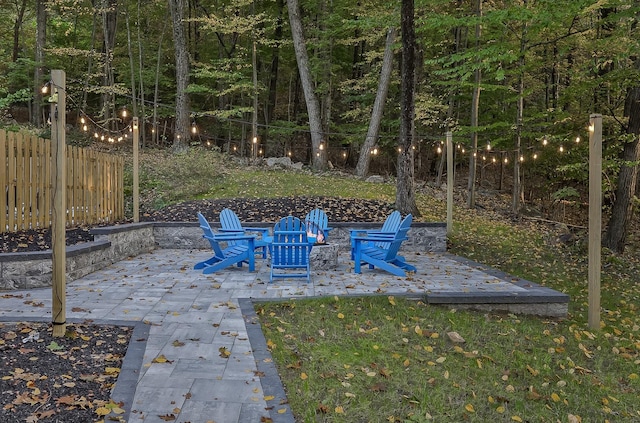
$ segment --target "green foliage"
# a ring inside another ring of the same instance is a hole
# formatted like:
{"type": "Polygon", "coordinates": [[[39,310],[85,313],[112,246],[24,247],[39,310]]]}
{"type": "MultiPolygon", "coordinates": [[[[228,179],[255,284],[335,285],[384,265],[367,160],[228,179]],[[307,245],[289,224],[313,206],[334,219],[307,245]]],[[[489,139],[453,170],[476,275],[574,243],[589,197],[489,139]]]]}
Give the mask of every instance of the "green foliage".
{"type": "Polygon", "coordinates": [[[25,88],[13,93],[6,95],[6,97],[0,99],[0,113],[6,112],[9,107],[16,103],[28,102],[32,97],[32,93],[29,89],[25,88]]]}
{"type": "Polygon", "coordinates": [[[558,201],[572,199],[576,199],[580,197],[579,192],[575,188],[571,187],[564,187],[559,190],[555,191],[551,196],[554,201],[558,201]]]}
{"type": "MultiPolygon", "coordinates": [[[[227,167],[223,165],[223,156],[219,152],[199,147],[192,147],[183,153],[175,154],[163,151],[141,153],[139,160],[139,183],[141,195],[140,206],[143,211],[151,211],[162,208],[167,205],[195,198],[199,198],[206,194],[215,181],[224,179],[227,172],[227,167]]],[[[132,179],[132,162],[129,156],[125,169],[125,186],[130,187],[132,179]]],[[[127,197],[130,192],[126,192],[127,197]]]]}

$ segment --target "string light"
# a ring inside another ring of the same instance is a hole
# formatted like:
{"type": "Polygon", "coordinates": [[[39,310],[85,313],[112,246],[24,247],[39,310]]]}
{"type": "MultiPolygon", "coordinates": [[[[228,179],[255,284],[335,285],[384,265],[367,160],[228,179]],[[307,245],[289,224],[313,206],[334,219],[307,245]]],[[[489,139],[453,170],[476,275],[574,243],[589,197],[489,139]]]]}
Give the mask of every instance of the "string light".
{"type": "Polygon", "coordinates": [[[564,147],[561,145],[560,144],[559,151],[561,153],[565,152],[564,151],[564,147]]]}
{"type": "Polygon", "coordinates": [[[546,146],[548,143],[547,137],[545,136],[542,141],[543,146],[546,146]]]}
{"type": "Polygon", "coordinates": [[[580,136],[577,136],[575,140],[576,143],[579,143],[581,140],[580,136]]]}

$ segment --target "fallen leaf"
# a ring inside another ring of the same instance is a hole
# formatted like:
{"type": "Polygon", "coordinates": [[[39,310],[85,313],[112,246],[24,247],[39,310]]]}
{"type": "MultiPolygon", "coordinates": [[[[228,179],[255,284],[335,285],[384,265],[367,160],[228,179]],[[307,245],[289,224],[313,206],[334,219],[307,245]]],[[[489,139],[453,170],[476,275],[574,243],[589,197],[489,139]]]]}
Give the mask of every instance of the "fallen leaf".
{"type": "Polygon", "coordinates": [[[152,363],[168,363],[170,364],[174,361],[169,360],[163,355],[161,354],[152,360],[152,363]]]}

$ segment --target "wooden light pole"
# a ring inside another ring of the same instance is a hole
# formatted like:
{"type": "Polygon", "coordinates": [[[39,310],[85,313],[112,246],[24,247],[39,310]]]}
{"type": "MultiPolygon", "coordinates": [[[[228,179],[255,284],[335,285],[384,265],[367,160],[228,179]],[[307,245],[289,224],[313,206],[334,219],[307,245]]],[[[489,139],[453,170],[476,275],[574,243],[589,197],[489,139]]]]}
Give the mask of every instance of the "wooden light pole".
{"type": "Polygon", "coordinates": [[[139,220],[139,155],[139,121],[137,116],[134,116],[132,121],[133,131],[133,221],[137,223],[139,220]]]}
{"type": "Polygon", "coordinates": [[[66,114],[65,72],[60,70],[51,70],[51,80],[50,115],[51,123],[52,157],[52,179],[53,183],[52,206],[52,315],[53,337],[64,337],[66,330],[66,247],[65,239],[66,231],[66,141],[65,136],[66,114]]]}
{"type": "Polygon", "coordinates": [[[600,329],[601,251],[602,199],[602,115],[593,113],[590,117],[589,130],[589,231],[588,254],[588,324],[591,329],[600,329]]]}
{"type": "Polygon", "coordinates": [[[452,132],[447,130],[446,135],[447,163],[447,235],[451,234],[453,227],[453,195],[455,179],[454,171],[453,156],[452,132]]]}

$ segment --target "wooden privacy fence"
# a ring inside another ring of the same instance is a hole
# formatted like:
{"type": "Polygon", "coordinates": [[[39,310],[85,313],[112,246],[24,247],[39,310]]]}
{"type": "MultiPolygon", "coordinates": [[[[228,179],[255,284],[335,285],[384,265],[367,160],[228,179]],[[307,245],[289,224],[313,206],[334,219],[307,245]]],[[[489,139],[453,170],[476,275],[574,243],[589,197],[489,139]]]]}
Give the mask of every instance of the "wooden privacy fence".
{"type": "MultiPolygon", "coordinates": [[[[12,232],[33,229],[49,228],[51,224],[53,184],[51,172],[51,141],[28,134],[9,132],[0,129],[0,158],[4,159],[0,167],[0,187],[4,188],[0,213],[0,232],[12,232]]],[[[98,152],[91,149],[67,146],[66,153],[66,227],[115,222],[124,218],[124,196],[123,183],[124,161],[123,157],[98,152]]]]}

